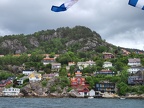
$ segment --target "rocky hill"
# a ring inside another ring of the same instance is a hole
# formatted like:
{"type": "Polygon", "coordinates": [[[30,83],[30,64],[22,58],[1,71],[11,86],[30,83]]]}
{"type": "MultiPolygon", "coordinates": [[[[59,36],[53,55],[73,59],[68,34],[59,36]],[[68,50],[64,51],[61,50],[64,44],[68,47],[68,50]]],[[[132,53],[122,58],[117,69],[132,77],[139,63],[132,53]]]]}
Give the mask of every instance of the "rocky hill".
{"type": "Polygon", "coordinates": [[[0,37],[0,54],[9,54],[9,53],[13,54],[17,54],[26,52],[29,53],[37,49],[44,53],[48,53],[53,52],[58,53],[62,53],[68,50],[76,52],[77,51],[96,51],[100,46],[104,46],[109,49],[111,49],[115,47],[116,46],[111,45],[111,44],[104,41],[99,34],[94,31],[92,31],[88,28],[83,26],[76,26],[73,28],[65,27],[59,28],[55,30],[44,30],[37,32],[36,32],[33,34],[25,35],[21,34],[17,35],[10,35],[2,37],[0,37]]]}

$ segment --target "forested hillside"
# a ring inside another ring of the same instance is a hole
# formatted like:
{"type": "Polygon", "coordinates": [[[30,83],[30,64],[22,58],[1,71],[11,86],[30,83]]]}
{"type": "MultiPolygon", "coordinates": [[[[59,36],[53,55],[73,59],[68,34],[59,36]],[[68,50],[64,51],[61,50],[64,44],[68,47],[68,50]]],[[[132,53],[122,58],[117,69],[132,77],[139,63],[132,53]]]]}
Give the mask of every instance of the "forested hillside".
{"type": "Polygon", "coordinates": [[[2,37],[0,37],[0,54],[20,54],[25,52],[26,53],[31,53],[36,51],[40,53],[49,53],[53,52],[58,53],[64,53],[68,51],[77,52],[85,51],[92,52],[100,52],[100,53],[104,51],[113,51],[117,49],[117,47],[108,43],[103,40],[99,34],[94,31],[92,31],[88,28],[83,26],[75,26],[74,28],[64,27],[58,28],[55,30],[44,30],[37,32],[36,32],[33,34],[26,35],[22,34],[16,35],[10,35],[2,37]]]}

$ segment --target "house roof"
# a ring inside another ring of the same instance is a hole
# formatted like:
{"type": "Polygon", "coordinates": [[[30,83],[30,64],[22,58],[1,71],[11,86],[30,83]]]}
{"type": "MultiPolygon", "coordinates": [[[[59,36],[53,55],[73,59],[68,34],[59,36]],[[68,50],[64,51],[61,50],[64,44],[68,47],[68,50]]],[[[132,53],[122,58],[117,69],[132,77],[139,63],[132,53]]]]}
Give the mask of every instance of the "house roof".
{"type": "Polygon", "coordinates": [[[107,80],[103,80],[105,81],[100,81],[100,83],[113,83],[107,80]]]}
{"type": "Polygon", "coordinates": [[[140,59],[138,58],[131,58],[127,60],[130,62],[128,63],[139,62],[140,62],[140,59]]]}
{"type": "Polygon", "coordinates": [[[99,72],[113,72],[110,70],[104,70],[104,69],[99,72]]]}
{"type": "Polygon", "coordinates": [[[104,55],[114,55],[111,53],[107,52],[103,52],[104,55]]]}
{"type": "Polygon", "coordinates": [[[37,73],[31,73],[30,75],[29,73],[29,78],[35,78],[33,77],[40,78],[41,78],[41,74],[37,73]]]}
{"type": "Polygon", "coordinates": [[[79,71],[78,71],[74,74],[79,75],[83,74],[79,71]]]}
{"type": "Polygon", "coordinates": [[[77,86],[76,89],[78,92],[89,92],[89,91],[88,87],[87,87],[83,85],[79,86],[77,86]]]}
{"type": "Polygon", "coordinates": [[[43,60],[55,60],[55,58],[43,58],[43,60]]]}
{"type": "Polygon", "coordinates": [[[68,64],[69,66],[77,64],[74,62],[68,62],[68,64]]]}
{"type": "Polygon", "coordinates": [[[56,73],[52,73],[48,74],[44,74],[43,77],[54,77],[58,74],[56,73]]]}
{"type": "Polygon", "coordinates": [[[8,84],[12,83],[11,80],[4,80],[0,81],[0,87],[3,87],[7,85],[8,84]]]}
{"type": "Polygon", "coordinates": [[[0,55],[0,57],[4,57],[4,55],[0,55]]]}
{"type": "MultiPolygon", "coordinates": [[[[74,77],[70,79],[72,83],[73,82],[77,82],[77,79],[79,79],[74,77]]],[[[81,78],[81,80],[85,82],[85,78],[81,78]]]]}
{"type": "Polygon", "coordinates": [[[111,62],[105,61],[104,64],[113,64],[111,62]]]}
{"type": "Polygon", "coordinates": [[[52,66],[61,66],[61,63],[51,63],[52,66]]]}
{"type": "Polygon", "coordinates": [[[22,70],[25,71],[35,71],[32,69],[25,69],[27,70],[22,70]]]}

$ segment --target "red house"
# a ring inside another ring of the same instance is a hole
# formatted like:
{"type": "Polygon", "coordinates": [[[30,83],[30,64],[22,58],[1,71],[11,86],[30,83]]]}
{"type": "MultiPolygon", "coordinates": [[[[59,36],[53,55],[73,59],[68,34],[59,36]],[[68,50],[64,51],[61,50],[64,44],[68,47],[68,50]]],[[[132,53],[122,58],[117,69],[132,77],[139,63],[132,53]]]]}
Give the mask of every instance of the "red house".
{"type": "Polygon", "coordinates": [[[114,58],[114,55],[111,53],[103,52],[103,58],[106,59],[114,58]]]}
{"type": "Polygon", "coordinates": [[[75,77],[74,77],[70,79],[71,83],[71,86],[74,86],[85,85],[85,78],[82,77],[82,73],[79,71],[78,70],[75,74],[75,77]]]}
{"type": "Polygon", "coordinates": [[[88,95],[89,89],[88,90],[89,85],[85,83],[87,82],[86,81],[84,77],[82,77],[82,73],[80,71],[76,71],[78,72],[75,72],[75,77],[74,77],[70,79],[71,85],[72,88],[78,91],[80,97],[83,97],[88,95]]]}
{"type": "Polygon", "coordinates": [[[10,80],[4,80],[0,81],[0,88],[2,88],[10,84],[12,84],[12,81],[10,80]]]}

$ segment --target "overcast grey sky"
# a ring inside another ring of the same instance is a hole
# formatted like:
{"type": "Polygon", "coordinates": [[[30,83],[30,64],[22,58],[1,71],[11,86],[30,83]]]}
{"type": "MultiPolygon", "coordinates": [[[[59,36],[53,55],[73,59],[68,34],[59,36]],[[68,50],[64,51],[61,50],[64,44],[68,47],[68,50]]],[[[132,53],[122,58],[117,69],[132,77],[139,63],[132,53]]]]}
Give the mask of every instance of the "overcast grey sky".
{"type": "Polygon", "coordinates": [[[128,48],[135,48],[144,50],[144,11],[138,8],[133,7],[127,4],[129,0],[80,0],[74,5],[66,11],[64,12],[57,13],[53,12],[50,10],[52,5],[59,5],[63,3],[68,0],[0,0],[0,36],[2,36],[12,34],[31,34],[33,33],[41,30],[54,29],[61,27],[73,27],[77,25],[85,26],[98,33],[101,35],[102,39],[104,39],[108,42],[113,44],[117,46],[120,46],[128,48]]]}

